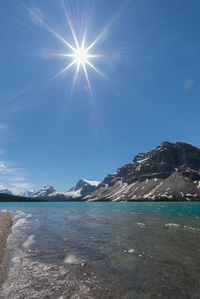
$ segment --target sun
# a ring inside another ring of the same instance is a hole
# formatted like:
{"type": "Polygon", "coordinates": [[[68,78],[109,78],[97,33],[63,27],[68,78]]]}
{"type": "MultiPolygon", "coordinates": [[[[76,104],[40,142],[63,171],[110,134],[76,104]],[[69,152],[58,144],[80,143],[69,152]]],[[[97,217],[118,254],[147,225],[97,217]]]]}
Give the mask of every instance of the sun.
{"type": "Polygon", "coordinates": [[[73,56],[75,61],[78,65],[82,65],[83,66],[86,62],[87,64],[88,58],[88,53],[87,49],[78,47],[75,51],[74,55],[73,56]]]}
{"type": "Polygon", "coordinates": [[[96,44],[102,36],[103,32],[91,43],[86,46],[86,36],[85,32],[84,32],[81,43],[79,42],[76,34],[73,27],[66,8],[63,0],[61,0],[63,5],[64,11],[67,18],[68,24],[70,28],[73,38],[73,44],[70,43],[61,36],[54,30],[48,25],[46,24],[47,29],[49,30],[68,47],[68,51],[62,54],[60,53],[55,54],[62,57],[68,57],[72,59],[73,60],[58,73],[55,75],[53,79],[54,79],[61,75],[68,70],[74,66],[76,66],[75,74],[73,79],[72,86],[72,90],[74,86],[80,69],[81,68],[83,69],[88,86],[91,93],[92,94],[91,86],[88,74],[87,67],[90,67],[105,79],[107,79],[107,77],[98,70],[94,65],[92,61],[94,58],[98,58],[102,56],[103,55],[95,54],[91,54],[90,52],[91,50],[96,44]]]}
{"type": "MultiPolygon", "coordinates": [[[[86,42],[86,36],[87,28],[80,28],[82,33],[82,40],[80,35],[78,38],[73,27],[65,5],[64,0],[60,0],[63,6],[64,12],[67,20],[67,24],[70,28],[71,33],[73,38],[71,43],[52,28],[46,21],[42,20],[43,26],[52,34],[64,44],[67,48],[66,52],[62,53],[53,53],[53,55],[72,59],[68,64],[50,79],[50,82],[54,80],[70,69],[75,68],[75,72],[72,83],[72,91],[75,85],[80,69],[83,69],[90,93],[93,98],[92,90],[88,74],[88,68],[90,68],[101,76],[106,80],[110,82],[109,78],[100,71],[94,64],[95,59],[101,57],[105,56],[101,54],[95,54],[91,53],[94,47],[99,41],[107,30],[107,28],[112,20],[107,24],[93,42],[90,43],[86,42]]],[[[25,8],[36,18],[38,18],[38,16],[24,4],[25,8]]]]}

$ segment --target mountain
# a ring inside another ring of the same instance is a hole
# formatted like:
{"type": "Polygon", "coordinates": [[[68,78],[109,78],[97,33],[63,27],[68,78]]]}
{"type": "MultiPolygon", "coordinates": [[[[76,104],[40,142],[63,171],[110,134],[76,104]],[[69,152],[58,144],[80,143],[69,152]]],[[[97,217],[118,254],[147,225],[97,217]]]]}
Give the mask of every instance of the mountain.
{"type": "Polygon", "coordinates": [[[13,195],[13,192],[11,190],[7,189],[2,189],[1,191],[0,189],[0,193],[5,194],[13,195]]]}
{"type": "Polygon", "coordinates": [[[38,191],[34,193],[36,194],[33,195],[33,197],[39,197],[37,198],[43,197],[50,196],[55,193],[57,193],[57,191],[53,186],[47,185],[45,186],[38,191]]]}
{"type": "Polygon", "coordinates": [[[31,197],[30,198],[34,196],[36,193],[36,191],[32,189],[33,190],[28,190],[19,194],[20,196],[25,197],[29,197],[27,198],[31,197]]]}
{"type": "Polygon", "coordinates": [[[75,192],[79,192],[80,194],[80,196],[85,196],[95,191],[100,183],[101,182],[95,181],[90,181],[83,179],[81,180],[79,180],[75,187],[71,188],[69,191],[75,192]]]}
{"type": "Polygon", "coordinates": [[[60,192],[53,187],[49,185],[45,186],[37,192],[34,193],[33,198],[37,198],[44,199],[50,201],[64,201],[79,200],[83,197],[88,195],[93,192],[97,189],[100,182],[94,181],[90,181],[84,179],[80,180],[79,180],[75,187],[73,187],[68,191],[64,192],[60,192]]]}
{"type": "Polygon", "coordinates": [[[121,167],[117,170],[115,174],[109,174],[99,185],[97,190],[88,196],[83,199],[85,200],[93,201],[100,200],[118,201],[122,200],[126,201],[145,200],[196,200],[200,199],[200,149],[188,144],[180,142],[174,143],[164,142],[154,150],[144,153],[140,153],[134,158],[132,162],[121,167]]]}

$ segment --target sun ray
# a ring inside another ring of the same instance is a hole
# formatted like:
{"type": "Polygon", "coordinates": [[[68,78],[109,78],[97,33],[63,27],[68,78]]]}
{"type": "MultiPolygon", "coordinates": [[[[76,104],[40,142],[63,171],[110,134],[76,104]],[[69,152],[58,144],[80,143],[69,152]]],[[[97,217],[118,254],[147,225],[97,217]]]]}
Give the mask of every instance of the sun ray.
{"type": "Polygon", "coordinates": [[[72,67],[75,63],[74,59],[71,63],[64,68],[51,79],[49,80],[51,81],[55,80],[57,78],[61,75],[66,71],[72,67]]]}
{"type": "Polygon", "coordinates": [[[106,32],[109,27],[114,21],[116,19],[123,9],[123,7],[121,7],[110,20],[103,29],[93,42],[88,46],[87,51],[91,50],[98,42],[103,36],[105,33],[106,35],[106,32]]]}
{"type": "Polygon", "coordinates": [[[58,53],[54,53],[53,55],[55,56],[66,57],[74,57],[74,54],[58,53]]]}
{"type": "Polygon", "coordinates": [[[87,54],[87,57],[90,58],[96,58],[103,57],[103,55],[97,54],[87,54]]]}
{"type": "Polygon", "coordinates": [[[84,31],[82,43],[81,47],[84,48],[85,47],[86,35],[85,31],[84,31]]]}
{"type": "Polygon", "coordinates": [[[101,76],[105,79],[108,80],[110,80],[101,72],[91,63],[87,60],[86,63],[94,70],[101,76]]]}
{"type": "Polygon", "coordinates": [[[71,32],[73,36],[76,47],[79,47],[79,44],[74,30],[70,19],[68,14],[63,0],[61,0],[63,5],[65,14],[67,18],[71,31],[71,32]]]}
{"type": "Polygon", "coordinates": [[[77,78],[80,66],[80,64],[77,64],[76,72],[75,73],[72,84],[71,89],[71,93],[69,94],[72,94],[74,88],[77,78]]]}
{"type": "Polygon", "coordinates": [[[59,39],[70,48],[74,51],[75,51],[75,48],[68,42],[60,35],[52,28],[48,25],[49,24],[44,23],[44,26],[51,32],[59,39]]]}
{"type": "MultiPolygon", "coordinates": [[[[70,48],[74,51],[75,51],[75,48],[68,42],[59,34],[48,24],[46,23],[44,19],[42,19],[42,23],[44,27],[54,35],[61,41],[70,48]]],[[[37,14],[32,10],[25,4],[24,3],[23,1],[19,0],[19,1],[21,4],[30,14],[31,15],[36,18],[38,18],[37,14]]]]}
{"type": "Polygon", "coordinates": [[[86,78],[88,85],[88,87],[92,97],[93,99],[93,94],[90,82],[87,71],[85,64],[83,64],[83,68],[86,78]]]}
{"type": "MultiPolygon", "coordinates": [[[[69,64],[58,72],[50,81],[54,80],[60,76],[69,69],[75,64],[77,65],[74,76],[72,82],[72,91],[77,80],[78,74],[81,68],[83,69],[88,86],[88,87],[93,98],[91,83],[88,75],[87,66],[91,67],[95,71],[101,76],[105,79],[108,80],[106,76],[97,69],[90,61],[90,59],[100,58],[104,55],[90,53],[90,51],[102,37],[110,23],[109,23],[91,44],[87,47],[85,46],[86,42],[86,27],[83,32],[82,41],[79,43],[77,36],[74,29],[64,1],[65,0],[61,0],[61,1],[67,21],[73,37],[74,43],[72,44],[66,40],[44,20],[42,23],[44,27],[58,39],[63,42],[66,46],[73,51],[70,53],[53,53],[53,55],[65,58],[70,58],[73,60],[69,64]]],[[[19,0],[23,5],[31,14],[36,14],[29,7],[20,0],[19,0]]]]}

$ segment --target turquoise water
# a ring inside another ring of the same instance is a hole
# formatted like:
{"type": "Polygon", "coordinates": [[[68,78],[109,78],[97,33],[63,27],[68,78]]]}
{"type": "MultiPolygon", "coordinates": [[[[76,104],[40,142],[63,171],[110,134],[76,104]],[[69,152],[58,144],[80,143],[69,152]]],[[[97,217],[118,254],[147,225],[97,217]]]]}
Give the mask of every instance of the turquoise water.
{"type": "Polygon", "coordinates": [[[43,298],[54,298],[58,299],[73,298],[199,298],[200,288],[199,282],[200,256],[200,203],[196,202],[174,203],[117,203],[95,202],[91,203],[55,202],[45,203],[0,203],[0,210],[9,210],[13,217],[13,224],[12,233],[8,239],[7,254],[3,264],[5,276],[3,285],[0,292],[0,299],[43,298]]]}
{"type": "Polygon", "coordinates": [[[0,202],[0,209],[3,208],[63,208],[70,209],[68,208],[87,209],[105,209],[112,210],[112,209],[124,211],[128,211],[146,213],[168,214],[171,215],[185,216],[196,217],[194,216],[200,217],[200,202],[183,202],[185,203],[177,202],[168,203],[166,202],[162,203],[158,202],[140,202],[142,203],[136,202],[120,202],[116,203],[112,202],[69,202],[33,202],[29,203],[25,202],[12,202],[8,203],[0,202]]]}

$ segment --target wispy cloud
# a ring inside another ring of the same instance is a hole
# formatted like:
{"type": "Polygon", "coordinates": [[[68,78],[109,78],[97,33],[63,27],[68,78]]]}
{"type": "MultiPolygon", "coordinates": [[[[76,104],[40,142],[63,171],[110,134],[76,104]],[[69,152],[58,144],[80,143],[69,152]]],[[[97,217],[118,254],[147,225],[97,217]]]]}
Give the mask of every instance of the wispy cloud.
{"type": "Polygon", "coordinates": [[[12,163],[5,161],[0,161],[0,174],[4,174],[2,175],[6,174],[4,175],[15,173],[16,171],[16,169],[11,167],[11,165],[8,165],[12,163]]]}
{"type": "Polygon", "coordinates": [[[6,186],[4,184],[0,183],[0,190],[6,189],[6,186]]]}
{"type": "Polygon", "coordinates": [[[4,124],[0,123],[0,132],[5,130],[6,128],[6,126],[4,124]]]}
{"type": "Polygon", "coordinates": [[[23,170],[18,167],[17,167],[16,163],[13,163],[9,161],[4,161],[0,160],[0,190],[3,189],[7,189],[11,190],[14,194],[18,194],[23,191],[28,189],[32,188],[32,184],[28,182],[27,181],[27,177],[24,173],[23,170]]]}
{"type": "Polygon", "coordinates": [[[183,88],[184,91],[189,91],[192,87],[194,84],[194,80],[192,79],[188,79],[184,81],[183,88]]]}
{"type": "Polygon", "coordinates": [[[6,133],[6,132],[8,129],[7,125],[4,123],[0,122],[0,134],[6,133]]]}
{"type": "Polygon", "coordinates": [[[6,153],[5,146],[6,141],[9,135],[12,135],[13,133],[7,125],[6,123],[0,122],[0,190],[4,189],[8,189],[12,191],[15,194],[19,194],[19,193],[28,189],[32,188],[32,184],[26,181],[28,180],[25,170],[21,169],[20,167],[17,163],[4,159],[6,153]]]}

